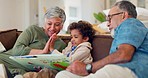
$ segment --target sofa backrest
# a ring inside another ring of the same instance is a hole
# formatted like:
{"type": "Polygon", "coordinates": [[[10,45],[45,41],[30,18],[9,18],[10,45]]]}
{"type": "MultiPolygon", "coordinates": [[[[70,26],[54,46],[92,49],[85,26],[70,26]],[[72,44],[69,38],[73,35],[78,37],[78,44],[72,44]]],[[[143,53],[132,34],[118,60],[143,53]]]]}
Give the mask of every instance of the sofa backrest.
{"type": "Polygon", "coordinates": [[[109,53],[113,38],[109,35],[95,35],[94,38],[92,45],[93,48],[91,53],[93,58],[93,61],[97,61],[107,56],[109,53]]]}
{"type": "Polygon", "coordinates": [[[15,43],[16,40],[18,35],[17,34],[17,29],[12,29],[10,30],[0,31],[0,41],[4,46],[6,49],[7,50],[11,49],[15,43]]]}
{"type": "MultiPolygon", "coordinates": [[[[93,49],[91,53],[93,58],[93,61],[96,61],[101,59],[105,57],[109,54],[109,52],[112,42],[113,38],[109,35],[96,35],[95,34],[94,39],[92,43],[92,45],[93,49]]],[[[70,40],[70,36],[62,36],[64,35],[60,36],[62,35],[58,36],[63,40],[64,40],[64,42],[68,43],[70,40]]]]}
{"type": "MultiPolygon", "coordinates": [[[[92,43],[92,45],[93,49],[91,53],[93,57],[94,60],[92,61],[96,61],[101,59],[109,54],[109,52],[112,42],[113,38],[109,35],[96,35],[95,34],[94,39],[92,43]]],[[[5,31],[0,31],[0,41],[4,46],[6,49],[7,50],[11,49],[14,45],[16,40],[17,40],[18,35],[22,32],[21,31],[17,31],[17,29],[13,29],[5,31]]],[[[65,36],[61,35],[63,36],[59,36],[63,41],[64,39],[64,42],[68,43],[70,41],[71,37],[68,35],[69,36],[65,36]]]]}

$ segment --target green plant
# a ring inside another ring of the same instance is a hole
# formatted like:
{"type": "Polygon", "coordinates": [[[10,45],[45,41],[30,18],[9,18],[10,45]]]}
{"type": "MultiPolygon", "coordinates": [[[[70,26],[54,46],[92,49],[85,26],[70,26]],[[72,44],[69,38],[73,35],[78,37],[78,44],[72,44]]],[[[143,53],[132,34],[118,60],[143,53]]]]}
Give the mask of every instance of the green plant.
{"type": "Polygon", "coordinates": [[[106,21],[106,17],[104,13],[102,12],[98,12],[98,15],[97,13],[93,13],[94,17],[99,21],[102,23],[102,22],[106,21]]]}

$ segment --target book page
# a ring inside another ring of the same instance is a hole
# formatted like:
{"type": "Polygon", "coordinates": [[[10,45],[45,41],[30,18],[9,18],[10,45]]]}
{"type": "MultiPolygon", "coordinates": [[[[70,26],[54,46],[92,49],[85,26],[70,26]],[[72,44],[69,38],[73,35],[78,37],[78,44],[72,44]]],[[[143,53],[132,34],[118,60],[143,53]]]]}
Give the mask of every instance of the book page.
{"type": "Polygon", "coordinates": [[[30,69],[31,70],[35,70],[34,67],[36,67],[40,66],[42,68],[46,67],[47,68],[54,69],[60,71],[61,70],[65,70],[70,63],[69,58],[62,54],[44,54],[42,55],[34,55],[20,56],[11,56],[10,58],[19,63],[25,67],[30,69]]]}

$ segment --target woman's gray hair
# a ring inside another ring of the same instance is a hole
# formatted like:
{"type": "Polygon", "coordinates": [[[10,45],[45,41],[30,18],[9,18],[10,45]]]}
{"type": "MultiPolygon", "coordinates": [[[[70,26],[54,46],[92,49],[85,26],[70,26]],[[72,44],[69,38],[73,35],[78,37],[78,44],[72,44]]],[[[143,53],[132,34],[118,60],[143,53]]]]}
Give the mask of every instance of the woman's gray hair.
{"type": "Polygon", "coordinates": [[[116,2],[114,6],[118,6],[119,8],[120,9],[124,11],[127,11],[130,16],[134,18],[138,17],[137,16],[136,8],[135,5],[128,1],[124,0],[122,1],[116,2]]]}
{"type": "Polygon", "coordinates": [[[44,16],[44,18],[50,19],[48,18],[58,17],[62,19],[62,23],[64,23],[66,19],[66,15],[63,9],[60,8],[56,6],[54,7],[50,7],[52,8],[48,9],[44,16]]]}

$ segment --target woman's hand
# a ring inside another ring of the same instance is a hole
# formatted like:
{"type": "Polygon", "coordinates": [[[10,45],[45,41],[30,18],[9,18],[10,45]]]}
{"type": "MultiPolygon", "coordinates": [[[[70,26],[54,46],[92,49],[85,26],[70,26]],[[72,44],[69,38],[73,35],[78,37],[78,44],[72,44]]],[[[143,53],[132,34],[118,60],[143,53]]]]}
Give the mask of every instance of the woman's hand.
{"type": "Polygon", "coordinates": [[[54,50],[54,44],[57,38],[57,34],[55,32],[49,39],[46,44],[43,50],[36,49],[32,49],[29,54],[29,55],[42,54],[47,54],[51,51],[54,50]]]}
{"type": "Polygon", "coordinates": [[[50,51],[49,48],[51,40],[51,39],[50,37],[46,44],[42,52],[44,54],[46,54],[50,51]]]}
{"type": "Polygon", "coordinates": [[[88,75],[88,72],[86,70],[86,64],[85,64],[82,62],[78,61],[74,61],[70,66],[68,66],[66,70],[71,72],[75,74],[83,76],[88,75]]]}
{"type": "Polygon", "coordinates": [[[46,54],[51,51],[54,50],[54,45],[55,41],[57,38],[57,34],[55,32],[49,39],[46,44],[43,50],[43,54],[46,54]]]}
{"type": "Polygon", "coordinates": [[[49,50],[52,51],[54,50],[54,46],[55,42],[57,39],[58,38],[56,33],[55,33],[49,38],[51,39],[50,43],[49,50]]]}

